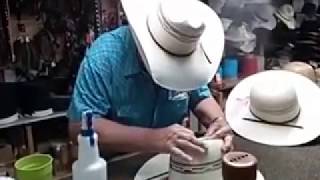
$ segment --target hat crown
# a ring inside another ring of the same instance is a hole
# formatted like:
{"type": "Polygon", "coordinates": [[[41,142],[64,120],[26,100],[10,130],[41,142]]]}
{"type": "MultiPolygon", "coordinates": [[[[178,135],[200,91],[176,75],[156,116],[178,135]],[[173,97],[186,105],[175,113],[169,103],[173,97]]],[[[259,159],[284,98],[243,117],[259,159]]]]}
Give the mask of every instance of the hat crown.
{"type": "Polygon", "coordinates": [[[193,180],[194,179],[208,180],[217,179],[222,179],[222,155],[221,148],[223,144],[223,140],[214,139],[216,140],[203,140],[203,142],[207,148],[205,155],[203,153],[195,155],[193,150],[192,156],[194,160],[186,162],[180,158],[173,156],[171,156],[170,162],[169,179],[190,179],[190,173],[193,180]]]}
{"type": "Polygon", "coordinates": [[[267,19],[266,21],[268,21],[268,19],[272,18],[274,11],[274,7],[272,5],[268,4],[254,4],[256,5],[252,5],[253,10],[255,17],[259,18],[260,19],[267,19]]]}
{"type": "Polygon", "coordinates": [[[273,77],[273,78],[268,79],[263,82],[260,82],[253,85],[250,92],[250,100],[251,104],[255,109],[259,109],[266,112],[269,111],[276,111],[280,112],[294,106],[298,105],[298,101],[296,93],[294,87],[289,83],[291,82],[282,81],[281,78],[277,77],[273,77]]]}
{"type": "Polygon", "coordinates": [[[188,56],[192,54],[197,48],[199,44],[200,39],[205,30],[205,20],[206,18],[202,12],[207,8],[205,4],[197,0],[160,0],[157,6],[156,11],[152,11],[149,15],[147,24],[154,41],[163,49],[173,55],[180,56],[188,56]]]}
{"type": "Polygon", "coordinates": [[[168,23],[169,28],[179,35],[182,36],[186,36],[190,38],[199,38],[202,34],[205,28],[205,24],[202,17],[197,12],[198,9],[199,11],[199,2],[195,2],[195,0],[173,0],[175,1],[169,0],[165,0],[160,2],[160,14],[165,21],[167,23],[168,23]],[[182,7],[178,9],[177,8],[177,7],[182,7]],[[195,13],[191,12],[195,11],[195,13]]]}
{"type": "Polygon", "coordinates": [[[284,4],[286,5],[281,6],[279,10],[279,13],[284,16],[287,17],[292,18],[290,17],[294,17],[294,10],[292,6],[288,4],[284,4]]]}
{"type": "Polygon", "coordinates": [[[200,138],[199,140],[204,144],[207,150],[207,151],[205,154],[192,152],[188,152],[193,155],[193,160],[188,162],[180,158],[181,157],[172,156],[172,160],[179,163],[184,164],[205,164],[209,162],[214,162],[220,159],[222,159],[221,148],[223,144],[223,142],[222,140],[214,139],[216,140],[200,138]]]}
{"type": "Polygon", "coordinates": [[[226,32],[226,40],[235,42],[242,41],[250,41],[254,39],[255,39],[255,35],[251,32],[250,31],[248,25],[244,23],[239,24],[235,23],[232,23],[229,28],[226,32]]]}

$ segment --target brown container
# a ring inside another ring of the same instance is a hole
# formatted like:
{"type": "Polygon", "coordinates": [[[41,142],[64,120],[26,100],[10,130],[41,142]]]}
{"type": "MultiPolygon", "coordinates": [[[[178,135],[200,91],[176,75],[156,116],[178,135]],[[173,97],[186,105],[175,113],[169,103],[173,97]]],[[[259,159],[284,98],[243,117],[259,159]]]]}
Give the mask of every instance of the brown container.
{"type": "Polygon", "coordinates": [[[222,172],[224,180],[256,180],[257,172],[257,159],[252,155],[248,153],[244,152],[232,152],[225,154],[223,158],[222,168],[222,172]]]}

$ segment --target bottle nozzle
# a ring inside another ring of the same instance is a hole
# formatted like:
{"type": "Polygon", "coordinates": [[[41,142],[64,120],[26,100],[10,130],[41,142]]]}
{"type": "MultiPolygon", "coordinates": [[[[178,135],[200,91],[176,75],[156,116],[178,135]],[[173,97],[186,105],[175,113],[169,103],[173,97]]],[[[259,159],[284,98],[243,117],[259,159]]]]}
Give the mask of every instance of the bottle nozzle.
{"type": "Polygon", "coordinates": [[[92,111],[87,111],[83,113],[82,116],[82,125],[81,129],[83,130],[87,130],[92,129],[92,121],[93,115],[92,111]]]}
{"type": "Polygon", "coordinates": [[[82,120],[81,135],[87,137],[91,138],[90,139],[90,145],[93,146],[94,146],[94,140],[93,135],[94,135],[92,122],[93,116],[93,112],[91,111],[87,111],[82,114],[82,120]]]}

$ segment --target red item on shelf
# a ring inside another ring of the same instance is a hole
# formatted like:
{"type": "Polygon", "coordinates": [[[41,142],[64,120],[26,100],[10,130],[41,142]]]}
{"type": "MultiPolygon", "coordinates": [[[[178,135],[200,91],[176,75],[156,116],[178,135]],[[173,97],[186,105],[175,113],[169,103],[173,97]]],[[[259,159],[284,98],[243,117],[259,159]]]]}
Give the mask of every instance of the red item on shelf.
{"type": "Polygon", "coordinates": [[[253,54],[249,54],[244,56],[243,56],[240,61],[240,77],[245,77],[249,76],[258,72],[258,57],[253,54]]]}

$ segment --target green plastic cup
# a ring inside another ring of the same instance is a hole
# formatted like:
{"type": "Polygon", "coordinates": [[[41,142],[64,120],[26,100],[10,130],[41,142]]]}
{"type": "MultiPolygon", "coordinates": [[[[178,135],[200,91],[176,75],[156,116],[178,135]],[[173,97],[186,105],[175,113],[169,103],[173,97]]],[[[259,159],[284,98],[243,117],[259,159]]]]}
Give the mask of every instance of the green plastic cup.
{"type": "Polygon", "coordinates": [[[16,174],[17,180],[53,180],[53,166],[52,168],[53,159],[50,155],[40,154],[34,154],[27,156],[20,159],[15,163],[16,174]]]}

